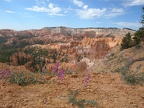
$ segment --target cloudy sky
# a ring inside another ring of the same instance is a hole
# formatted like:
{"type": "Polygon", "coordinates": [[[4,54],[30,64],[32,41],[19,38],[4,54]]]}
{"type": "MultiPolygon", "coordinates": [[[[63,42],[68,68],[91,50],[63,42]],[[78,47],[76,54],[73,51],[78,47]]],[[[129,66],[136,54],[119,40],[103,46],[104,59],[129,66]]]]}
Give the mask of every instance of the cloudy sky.
{"type": "Polygon", "coordinates": [[[76,28],[95,27],[113,27],[122,28],[126,27],[127,28],[136,29],[136,30],[142,25],[139,23],[142,12],[141,8],[144,3],[144,0],[0,0],[0,29],[11,29],[18,30],[35,29],[39,29],[44,27],[48,27],[63,26],[76,28]]]}

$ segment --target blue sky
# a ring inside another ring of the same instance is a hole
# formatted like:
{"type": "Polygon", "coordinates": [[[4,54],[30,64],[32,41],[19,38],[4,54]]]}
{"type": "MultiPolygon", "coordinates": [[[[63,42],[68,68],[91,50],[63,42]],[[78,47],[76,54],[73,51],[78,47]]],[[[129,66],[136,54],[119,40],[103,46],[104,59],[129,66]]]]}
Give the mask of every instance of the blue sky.
{"type": "Polygon", "coordinates": [[[144,3],[144,0],[0,0],[0,29],[10,29],[19,30],[36,29],[40,29],[44,27],[48,27],[63,26],[76,28],[95,27],[112,27],[123,28],[125,27],[138,30],[137,29],[142,25],[139,23],[141,15],[142,14],[141,7],[144,3]]]}

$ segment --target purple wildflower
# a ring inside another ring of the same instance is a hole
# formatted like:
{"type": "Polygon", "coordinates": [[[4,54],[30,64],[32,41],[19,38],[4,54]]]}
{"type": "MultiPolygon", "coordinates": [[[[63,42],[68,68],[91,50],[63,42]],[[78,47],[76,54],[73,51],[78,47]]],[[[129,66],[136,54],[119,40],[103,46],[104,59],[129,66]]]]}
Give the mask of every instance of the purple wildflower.
{"type": "Polygon", "coordinates": [[[63,71],[62,69],[58,71],[58,79],[61,80],[64,78],[64,69],[63,71]]]}
{"type": "Polygon", "coordinates": [[[53,66],[53,71],[54,73],[58,73],[59,62],[58,64],[58,61],[54,67],[53,66]]]}
{"type": "Polygon", "coordinates": [[[90,75],[87,75],[84,80],[85,86],[86,86],[90,79],[90,75]]]}
{"type": "Polygon", "coordinates": [[[4,72],[4,70],[0,70],[0,74],[3,74],[4,72]]]}
{"type": "Polygon", "coordinates": [[[9,75],[10,74],[10,70],[8,69],[6,69],[6,74],[9,75]]]}
{"type": "Polygon", "coordinates": [[[59,63],[57,62],[53,68],[54,75],[55,73],[58,77],[58,80],[62,80],[64,77],[64,70],[63,69],[59,70],[58,67],[59,69],[59,63]]]}
{"type": "Polygon", "coordinates": [[[4,70],[0,70],[0,79],[4,78],[5,76],[10,74],[10,70],[8,69],[4,70]]]}

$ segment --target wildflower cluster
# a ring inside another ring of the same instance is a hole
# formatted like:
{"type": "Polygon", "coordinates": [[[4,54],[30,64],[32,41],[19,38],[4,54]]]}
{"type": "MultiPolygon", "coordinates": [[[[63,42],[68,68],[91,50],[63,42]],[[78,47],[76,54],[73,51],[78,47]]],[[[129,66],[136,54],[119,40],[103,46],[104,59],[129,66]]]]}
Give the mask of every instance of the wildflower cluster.
{"type": "Polygon", "coordinates": [[[8,75],[10,74],[10,70],[9,69],[3,70],[1,68],[0,73],[0,79],[4,78],[8,75]]]}
{"type": "Polygon", "coordinates": [[[55,74],[58,73],[59,69],[58,71],[59,63],[57,61],[54,67],[53,66],[53,71],[55,74]]]}
{"type": "Polygon", "coordinates": [[[58,79],[61,80],[64,78],[64,69],[63,71],[62,69],[58,71],[58,79]]]}
{"type": "Polygon", "coordinates": [[[88,83],[90,79],[90,75],[87,75],[84,80],[84,85],[86,86],[88,83]]]}
{"type": "Polygon", "coordinates": [[[55,73],[58,77],[58,80],[62,80],[64,77],[64,70],[63,69],[59,69],[59,63],[57,62],[53,68],[54,75],[55,73]]]}

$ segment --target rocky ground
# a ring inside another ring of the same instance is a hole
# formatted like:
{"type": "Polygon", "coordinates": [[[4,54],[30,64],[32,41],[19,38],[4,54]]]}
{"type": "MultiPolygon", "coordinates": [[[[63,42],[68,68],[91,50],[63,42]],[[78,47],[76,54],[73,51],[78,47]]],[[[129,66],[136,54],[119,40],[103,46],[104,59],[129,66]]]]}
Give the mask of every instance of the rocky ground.
{"type": "MultiPolygon", "coordinates": [[[[53,77],[49,80],[47,84],[33,84],[26,86],[23,87],[16,84],[10,84],[9,82],[2,80],[0,82],[0,108],[77,108],[79,107],[68,102],[69,98],[69,94],[68,89],[69,88],[72,90],[77,90],[78,88],[78,93],[76,96],[77,99],[80,99],[93,100],[97,103],[97,107],[95,108],[143,108],[144,104],[144,86],[142,85],[137,85],[133,86],[128,84],[122,80],[120,74],[116,73],[110,73],[84,72],[86,73],[67,75],[65,75],[64,79],[60,81],[57,80],[57,77],[53,77]],[[84,86],[84,79],[87,74],[90,74],[90,79],[86,86],[84,86]]],[[[84,108],[93,108],[93,106],[87,106],[84,108]]]]}

